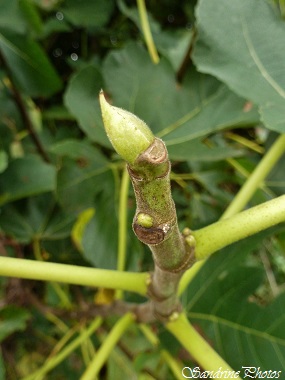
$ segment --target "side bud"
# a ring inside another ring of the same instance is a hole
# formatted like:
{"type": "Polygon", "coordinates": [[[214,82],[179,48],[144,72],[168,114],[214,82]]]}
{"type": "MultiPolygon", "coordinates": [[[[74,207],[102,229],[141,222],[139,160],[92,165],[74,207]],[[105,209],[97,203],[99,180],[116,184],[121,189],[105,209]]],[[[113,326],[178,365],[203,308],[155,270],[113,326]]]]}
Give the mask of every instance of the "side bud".
{"type": "Polygon", "coordinates": [[[106,101],[103,91],[101,91],[99,97],[103,121],[106,132],[109,139],[117,153],[126,161],[130,164],[133,164],[139,155],[145,151],[153,142],[155,138],[148,126],[140,119],[133,114],[120,108],[112,106],[106,101]]]}

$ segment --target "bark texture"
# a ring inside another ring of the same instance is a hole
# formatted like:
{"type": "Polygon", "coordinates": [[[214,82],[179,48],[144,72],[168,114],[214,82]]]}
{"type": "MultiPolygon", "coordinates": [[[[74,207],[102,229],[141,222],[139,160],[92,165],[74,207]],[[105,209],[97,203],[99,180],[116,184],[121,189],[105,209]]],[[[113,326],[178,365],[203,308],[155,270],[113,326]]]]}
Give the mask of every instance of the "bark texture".
{"type": "Polygon", "coordinates": [[[153,143],[141,154],[138,157],[133,164],[128,165],[129,172],[136,198],[137,208],[133,223],[133,229],[139,240],[148,245],[153,255],[154,263],[154,271],[152,275],[152,280],[149,286],[148,293],[152,303],[153,311],[156,317],[164,322],[168,320],[173,313],[181,311],[181,306],[177,294],[177,289],[179,281],[182,275],[194,262],[194,244],[188,245],[186,236],[180,233],[178,227],[175,206],[171,195],[170,176],[171,165],[167,153],[166,147],[162,140],[155,138],[153,143]]]}
{"type": "Polygon", "coordinates": [[[133,222],[133,230],[140,241],[149,246],[153,256],[154,268],[148,288],[148,295],[151,301],[147,304],[150,312],[156,319],[166,322],[174,318],[182,309],[177,294],[178,283],[182,275],[194,262],[195,241],[189,229],[182,235],[178,227],[175,206],[171,195],[170,178],[171,166],[166,147],[163,141],[155,137],[145,123],[129,112],[112,106],[106,101],[103,93],[100,92],[100,101],[105,129],[110,140],[118,154],[127,161],[129,173],[135,193],[137,207],[133,222]]]}

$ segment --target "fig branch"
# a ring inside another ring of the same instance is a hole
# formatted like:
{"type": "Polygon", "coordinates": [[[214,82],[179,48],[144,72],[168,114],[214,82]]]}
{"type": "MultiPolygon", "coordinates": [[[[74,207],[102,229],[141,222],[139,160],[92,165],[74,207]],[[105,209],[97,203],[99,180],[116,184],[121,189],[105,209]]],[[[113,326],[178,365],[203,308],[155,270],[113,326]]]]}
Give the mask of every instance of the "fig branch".
{"type": "Polygon", "coordinates": [[[170,163],[165,145],[160,139],[154,137],[146,124],[128,112],[110,105],[105,101],[104,93],[100,92],[100,102],[105,129],[112,144],[119,155],[127,161],[128,170],[135,193],[137,207],[133,222],[133,229],[139,240],[148,245],[152,253],[154,262],[154,270],[148,285],[147,294],[151,302],[140,304],[136,314],[138,319],[138,312],[145,308],[141,314],[145,316],[148,312],[147,320],[157,319],[164,323],[167,329],[180,340],[186,349],[196,358],[197,362],[207,368],[230,368],[207,342],[203,340],[187,321],[178,297],[178,287],[181,277],[194,262],[195,240],[188,228],[183,234],[179,232],[175,207],[171,194],[170,181],[170,163]],[[195,344],[189,344],[183,337],[185,325],[188,330],[187,337],[195,339],[195,344]],[[196,343],[203,348],[196,353],[196,343]]]}
{"type": "Polygon", "coordinates": [[[170,170],[171,166],[165,145],[162,140],[155,138],[146,124],[134,115],[124,110],[110,105],[105,99],[103,92],[100,92],[100,99],[103,121],[108,137],[117,153],[127,162],[128,170],[135,193],[137,208],[133,223],[133,230],[139,240],[148,245],[152,253],[154,262],[154,269],[148,289],[148,295],[151,301],[150,306],[155,317],[164,322],[168,321],[171,316],[181,311],[181,306],[177,294],[178,283],[182,275],[194,262],[195,241],[190,232],[186,231],[185,235],[181,234],[178,228],[175,206],[171,195],[170,180],[170,170]]]}

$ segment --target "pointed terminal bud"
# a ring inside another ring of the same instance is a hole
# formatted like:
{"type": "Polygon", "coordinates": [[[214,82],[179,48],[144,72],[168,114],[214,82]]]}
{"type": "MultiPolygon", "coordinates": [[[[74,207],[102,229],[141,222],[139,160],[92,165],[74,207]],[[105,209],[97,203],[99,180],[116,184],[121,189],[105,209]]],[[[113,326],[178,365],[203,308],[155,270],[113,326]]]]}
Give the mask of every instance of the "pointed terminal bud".
{"type": "Polygon", "coordinates": [[[111,106],[106,100],[103,91],[101,91],[99,97],[103,121],[107,135],[114,148],[121,157],[129,163],[133,164],[139,155],[145,151],[153,142],[155,138],[148,126],[141,120],[133,114],[117,107],[111,106]]]}

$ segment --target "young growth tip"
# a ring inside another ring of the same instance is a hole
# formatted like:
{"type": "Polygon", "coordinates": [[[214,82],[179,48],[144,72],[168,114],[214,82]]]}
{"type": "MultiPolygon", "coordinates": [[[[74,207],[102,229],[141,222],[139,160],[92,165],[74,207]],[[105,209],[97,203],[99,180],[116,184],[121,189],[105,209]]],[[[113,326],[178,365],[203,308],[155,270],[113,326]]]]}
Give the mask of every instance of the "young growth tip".
{"type": "Polygon", "coordinates": [[[99,97],[103,121],[106,132],[109,139],[117,153],[125,160],[132,165],[139,155],[145,151],[153,142],[155,138],[148,126],[140,119],[133,114],[120,108],[112,106],[106,101],[103,91],[101,91],[99,97]]]}

